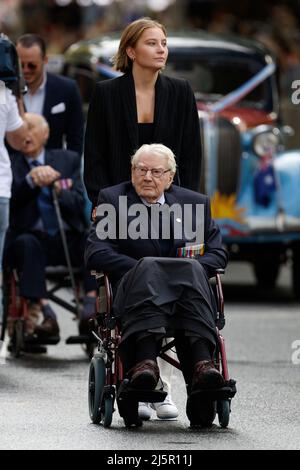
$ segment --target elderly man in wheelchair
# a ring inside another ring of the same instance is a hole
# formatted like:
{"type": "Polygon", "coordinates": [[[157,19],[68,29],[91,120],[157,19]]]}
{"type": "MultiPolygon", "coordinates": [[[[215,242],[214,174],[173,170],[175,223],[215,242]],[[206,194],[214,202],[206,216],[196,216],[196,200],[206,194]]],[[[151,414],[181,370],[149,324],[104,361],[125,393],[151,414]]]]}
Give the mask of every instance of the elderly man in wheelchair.
{"type": "MultiPolygon", "coordinates": [[[[59,327],[55,313],[49,303],[46,285],[46,266],[66,265],[66,255],[62,241],[62,231],[65,235],[66,244],[69,251],[72,265],[81,268],[85,294],[79,320],[79,330],[82,335],[89,331],[88,324],[89,318],[94,314],[96,295],[96,283],[88,271],[84,269],[84,253],[87,230],[84,214],[84,191],[80,173],[81,166],[79,154],[66,150],[48,150],[44,147],[49,135],[49,126],[43,116],[27,114],[29,130],[20,152],[11,156],[11,160],[13,177],[10,222],[6,240],[4,256],[4,266],[6,270],[16,269],[18,274],[18,284],[20,297],[26,300],[26,312],[24,326],[27,343],[36,342],[43,344],[55,344],[60,340],[59,327]],[[55,208],[54,198],[60,207],[61,221],[61,228],[55,208]],[[41,315],[43,320],[39,322],[41,315]]],[[[8,321],[8,331],[12,338],[14,334],[15,317],[9,316],[8,321]]]]}
{"type": "MultiPolygon", "coordinates": [[[[86,261],[89,269],[104,272],[110,279],[114,295],[112,314],[120,326],[121,336],[119,351],[123,368],[123,375],[130,390],[153,391],[159,383],[160,373],[157,358],[160,352],[163,338],[167,336],[174,338],[176,350],[187,389],[187,416],[192,425],[211,426],[215,415],[215,399],[212,394],[225,385],[224,378],[213,362],[218,341],[216,325],[217,313],[216,300],[209,280],[219,268],[224,269],[227,263],[227,254],[223,248],[219,229],[211,217],[209,199],[204,195],[172,185],[176,170],[175,157],[170,149],[161,144],[142,145],[132,158],[132,180],[100,191],[96,217],[87,242],[86,261]],[[200,390],[206,392],[205,400],[201,400],[200,390]]],[[[141,425],[138,413],[138,400],[131,400],[118,400],[119,411],[126,425],[141,425]]]]}

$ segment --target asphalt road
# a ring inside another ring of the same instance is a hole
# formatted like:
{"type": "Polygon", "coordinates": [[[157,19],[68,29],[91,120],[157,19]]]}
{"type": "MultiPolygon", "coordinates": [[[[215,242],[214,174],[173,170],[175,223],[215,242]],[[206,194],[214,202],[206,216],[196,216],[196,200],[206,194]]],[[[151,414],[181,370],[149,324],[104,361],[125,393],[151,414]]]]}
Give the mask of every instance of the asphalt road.
{"type": "MultiPolygon", "coordinates": [[[[57,346],[48,348],[48,354],[41,356],[27,355],[18,360],[8,357],[0,362],[0,449],[58,449],[155,450],[234,449],[300,449],[300,365],[292,362],[293,342],[300,339],[300,304],[293,301],[289,292],[287,270],[283,270],[278,289],[270,293],[255,290],[250,270],[247,265],[237,264],[230,267],[224,280],[226,299],[227,324],[224,333],[226,340],[230,375],[237,380],[238,393],[232,402],[232,411],[229,429],[221,430],[216,423],[211,430],[191,431],[185,413],[185,390],[180,374],[176,372],[173,382],[173,397],[180,410],[179,420],[170,422],[155,420],[145,423],[141,430],[126,430],[117,412],[114,416],[112,427],[108,429],[90,424],[87,405],[88,361],[80,346],[66,346],[63,341],[57,346]]],[[[76,332],[76,326],[69,314],[60,309],[59,316],[63,339],[76,332]]]]}

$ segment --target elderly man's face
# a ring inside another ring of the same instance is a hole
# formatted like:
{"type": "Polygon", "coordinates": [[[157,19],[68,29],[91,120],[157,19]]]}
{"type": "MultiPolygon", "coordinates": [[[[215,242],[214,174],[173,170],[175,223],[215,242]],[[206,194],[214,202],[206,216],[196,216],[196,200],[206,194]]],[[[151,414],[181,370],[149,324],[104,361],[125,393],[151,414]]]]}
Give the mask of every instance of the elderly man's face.
{"type": "Polygon", "coordinates": [[[165,157],[152,154],[144,153],[139,158],[135,165],[132,168],[132,183],[138,195],[146,199],[149,203],[153,203],[158,200],[165,190],[169,188],[173,180],[174,175],[170,170],[167,159],[165,157]],[[146,173],[145,170],[149,170],[146,173]]]}
{"type": "Polygon", "coordinates": [[[42,117],[38,115],[27,113],[26,116],[26,120],[28,124],[28,131],[27,136],[20,151],[25,155],[30,156],[37,156],[38,152],[39,154],[48,138],[49,134],[49,129],[42,117]]]}

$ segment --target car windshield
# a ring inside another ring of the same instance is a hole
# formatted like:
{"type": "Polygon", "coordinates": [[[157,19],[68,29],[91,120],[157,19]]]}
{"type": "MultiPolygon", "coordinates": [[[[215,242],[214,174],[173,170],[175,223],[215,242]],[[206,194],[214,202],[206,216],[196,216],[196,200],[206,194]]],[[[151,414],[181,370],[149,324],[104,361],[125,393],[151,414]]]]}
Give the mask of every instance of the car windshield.
{"type": "MultiPolygon", "coordinates": [[[[182,55],[170,54],[165,71],[166,75],[183,78],[189,81],[193,89],[197,101],[210,102],[214,102],[238,88],[260,71],[263,67],[262,63],[248,58],[214,57],[195,57],[186,55],[183,57],[182,55]]],[[[270,83],[265,81],[246,96],[236,106],[251,107],[258,109],[265,109],[267,105],[270,95],[270,83]]]]}

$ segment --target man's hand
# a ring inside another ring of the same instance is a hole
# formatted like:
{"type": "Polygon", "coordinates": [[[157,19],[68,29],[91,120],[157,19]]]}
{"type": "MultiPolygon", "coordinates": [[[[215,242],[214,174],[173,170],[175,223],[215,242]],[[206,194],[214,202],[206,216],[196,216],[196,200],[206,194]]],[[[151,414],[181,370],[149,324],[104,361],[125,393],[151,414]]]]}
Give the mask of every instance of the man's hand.
{"type": "Polygon", "coordinates": [[[41,187],[45,187],[50,185],[61,176],[61,174],[50,166],[46,165],[47,166],[40,166],[32,169],[29,174],[35,186],[41,187]]]}
{"type": "Polygon", "coordinates": [[[97,218],[97,206],[93,208],[91,217],[93,222],[95,222],[97,218]]]}

